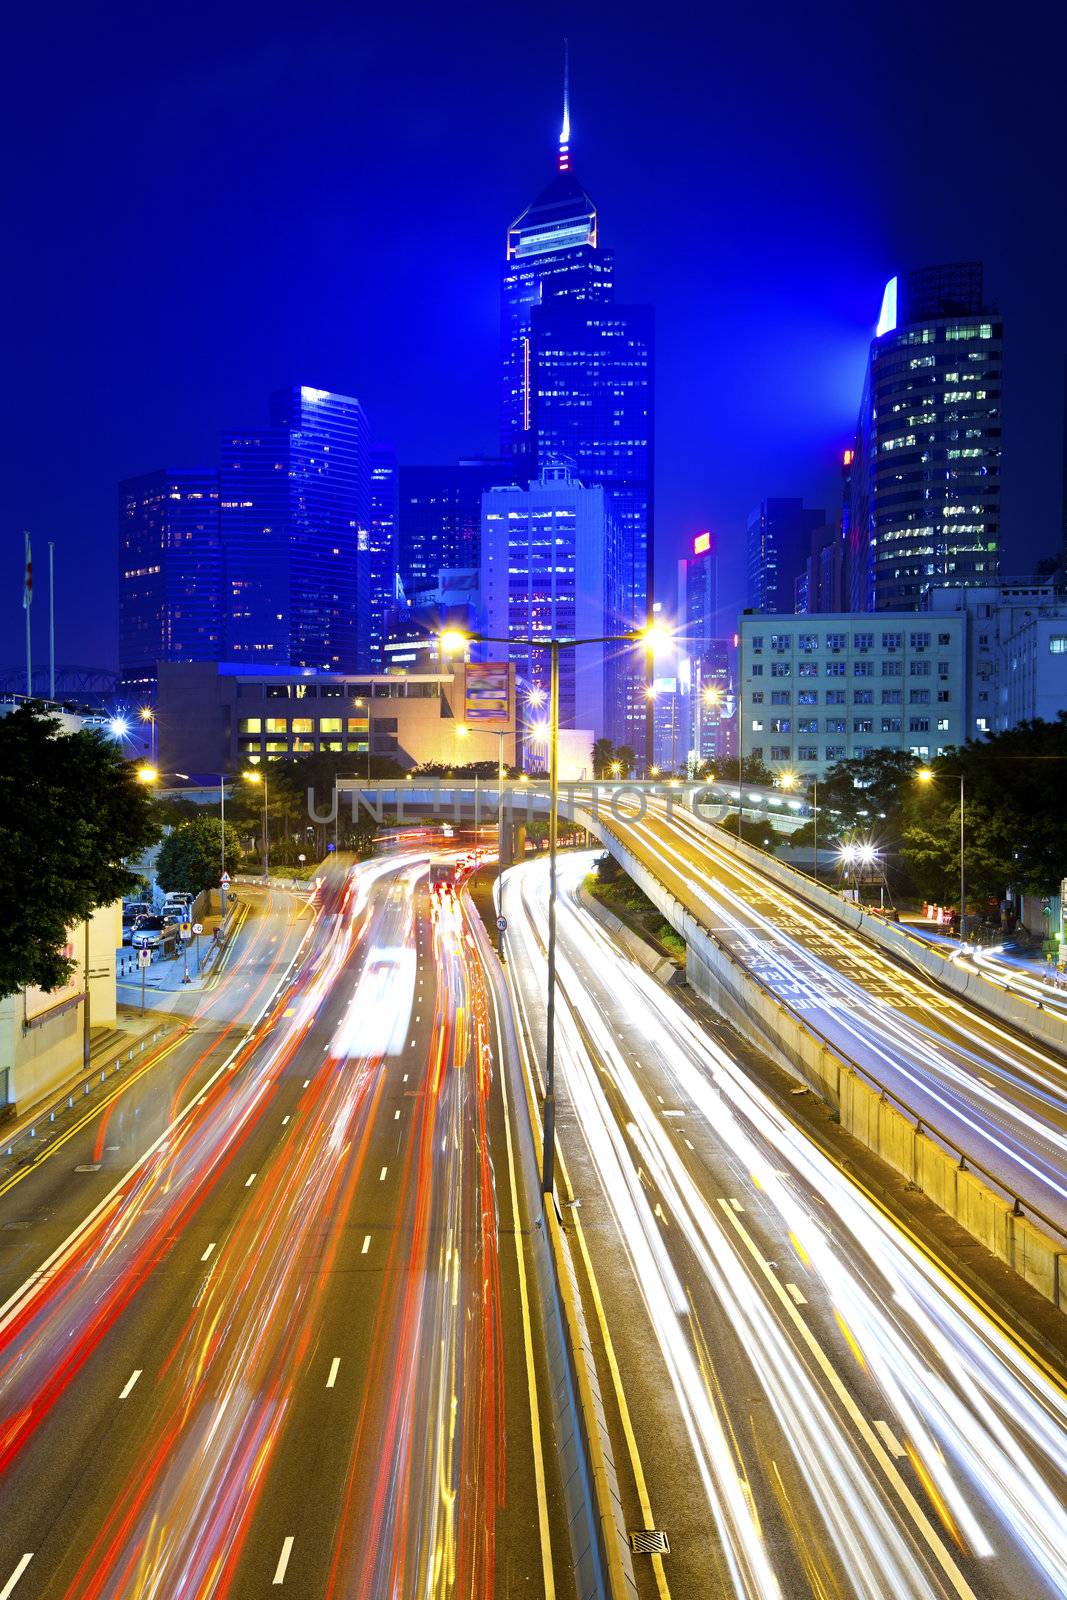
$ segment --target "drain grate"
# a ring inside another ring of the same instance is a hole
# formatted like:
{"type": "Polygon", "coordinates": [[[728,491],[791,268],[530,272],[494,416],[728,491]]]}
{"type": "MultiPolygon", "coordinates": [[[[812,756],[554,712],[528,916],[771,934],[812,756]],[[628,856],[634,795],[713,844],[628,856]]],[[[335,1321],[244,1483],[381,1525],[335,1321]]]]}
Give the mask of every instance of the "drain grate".
{"type": "Polygon", "coordinates": [[[632,1552],[642,1554],[667,1554],[671,1551],[666,1531],[654,1529],[632,1531],[628,1534],[632,1552]]]}

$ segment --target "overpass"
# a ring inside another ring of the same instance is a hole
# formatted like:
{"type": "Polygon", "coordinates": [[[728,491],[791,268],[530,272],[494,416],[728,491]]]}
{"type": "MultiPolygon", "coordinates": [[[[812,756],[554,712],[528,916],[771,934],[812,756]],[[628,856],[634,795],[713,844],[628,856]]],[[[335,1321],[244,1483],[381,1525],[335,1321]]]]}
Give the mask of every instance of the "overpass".
{"type": "MultiPolygon", "coordinates": [[[[602,842],[686,942],[688,979],[735,1027],[804,1079],[846,1127],[1054,1302],[1067,1306],[1067,1021],[1000,989],[788,866],[712,825],[737,809],[737,785],[667,782],[560,785],[560,812],[602,842]]],[[[500,807],[502,862],[515,861],[527,820],[548,815],[548,783],[408,780],[397,783],[339,782],[339,798],[375,814],[495,822],[500,807]]],[[[808,805],[775,791],[744,785],[744,809],[789,830],[805,822],[808,805]]]]}

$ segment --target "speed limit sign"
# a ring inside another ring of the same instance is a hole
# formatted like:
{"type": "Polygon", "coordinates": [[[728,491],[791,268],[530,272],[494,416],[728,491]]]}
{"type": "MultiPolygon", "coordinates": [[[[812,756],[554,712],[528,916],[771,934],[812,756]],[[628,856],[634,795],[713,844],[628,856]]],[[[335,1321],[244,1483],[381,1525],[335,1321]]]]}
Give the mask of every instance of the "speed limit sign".
{"type": "Polygon", "coordinates": [[[195,935],[200,935],[203,931],[203,927],[202,923],[198,922],[193,924],[192,930],[195,935]]]}

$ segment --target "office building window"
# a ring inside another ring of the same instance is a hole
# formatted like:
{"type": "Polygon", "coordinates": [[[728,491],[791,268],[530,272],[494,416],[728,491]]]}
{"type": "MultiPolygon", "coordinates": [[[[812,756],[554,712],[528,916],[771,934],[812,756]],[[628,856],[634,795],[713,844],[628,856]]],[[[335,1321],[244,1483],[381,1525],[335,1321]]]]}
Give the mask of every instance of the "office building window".
{"type": "Polygon", "coordinates": [[[1050,635],[1048,643],[1048,648],[1050,655],[1067,654],[1067,635],[1059,634],[1061,635],[1050,635]]]}
{"type": "Polygon", "coordinates": [[[854,705],[869,705],[873,704],[873,691],[866,689],[854,691],[854,705]]]}
{"type": "Polygon", "coordinates": [[[789,745],[783,746],[772,746],[771,753],[771,759],[775,761],[788,761],[791,757],[791,750],[789,745]]]}
{"type": "Polygon", "coordinates": [[[818,759],[818,751],[817,746],[811,745],[799,745],[797,751],[797,759],[801,761],[814,761],[818,759]]]}
{"type": "Polygon", "coordinates": [[[267,717],[265,724],[265,730],[268,735],[273,734],[288,734],[288,719],[284,717],[267,717]]]}
{"type": "Polygon", "coordinates": [[[902,719],[899,717],[883,717],[881,720],[881,729],[882,733],[900,733],[902,725],[902,719]]]}
{"type": "Polygon", "coordinates": [[[292,718],[291,730],[294,735],[310,735],[313,731],[313,719],[308,717],[306,718],[292,718]]]}
{"type": "Polygon", "coordinates": [[[262,721],[258,716],[239,719],[238,730],[240,734],[258,734],[262,732],[262,721]]]}

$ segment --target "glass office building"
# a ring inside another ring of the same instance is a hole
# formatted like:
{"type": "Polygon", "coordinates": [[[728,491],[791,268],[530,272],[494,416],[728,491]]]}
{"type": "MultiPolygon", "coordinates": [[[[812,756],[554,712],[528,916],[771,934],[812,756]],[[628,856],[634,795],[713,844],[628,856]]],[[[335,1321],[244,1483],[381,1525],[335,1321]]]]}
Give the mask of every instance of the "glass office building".
{"type": "Polygon", "coordinates": [[[372,449],[370,455],[370,573],[369,624],[371,669],[381,671],[385,660],[384,652],[390,618],[396,605],[399,567],[399,500],[398,467],[395,451],[390,447],[378,445],[372,449]]]}
{"type": "Polygon", "coordinates": [[[271,426],[266,429],[224,437],[220,477],[220,522],[225,569],[224,659],[237,662],[273,662],[322,670],[365,670],[371,656],[370,603],[370,447],[367,420],[358,399],[301,385],[278,392],[271,399],[271,426]]]}
{"type": "Polygon", "coordinates": [[[153,701],[159,661],[205,661],[218,659],[221,647],[222,560],[219,534],[218,477],[213,472],[160,469],[119,483],[119,641],[120,687],[127,695],[153,701]]]}
{"type": "Polygon", "coordinates": [[[747,588],[749,609],[766,613],[781,613],[795,610],[797,583],[805,576],[814,533],[826,525],[825,510],[805,508],[802,499],[795,497],[772,497],[766,499],[750,514],[747,524],[747,588]]]}
{"type": "Polygon", "coordinates": [[[984,300],[982,264],[965,262],[917,270],[889,280],[869,355],[852,466],[850,526],[857,575],[852,597],[866,609],[915,608],[926,588],[986,585],[995,580],[999,557],[1003,325],[1000,317],[984,300]]]}
{"type": "MultiPolygon", "coordinates": [[[[507,647],[507,657],[515,666],[520,702],[534,690],[528,721],[545,722],[551,663],[546,643],[552,638],[600,638],[620,631],[621,543],[610,497],[602,487],[583,487],[565,467],[545,468],[535,481],[486,491],[482,504],[481,594],[489,635],[515,641],[507,647]]],[[[629,646],[596,644],[560,652],[560,722],[562,728],[578,728],[621,740],[618,695],[618,667],[633,652],[629,646]]],[[[524,744],[529,751],[530,726],[524,744]]]]}
{"type": "Polygon", "coordinates": [[[482,493],[495,485],[510,482],[515,469],[511,463],[491,458],[472,458],[442,466],[400,466],[399,471],[399,565],[405,593],[414,606],[422,603],[420,597],[436,592],[442,570],[478,568],[480,561],[481,513],[482,493]]]}

